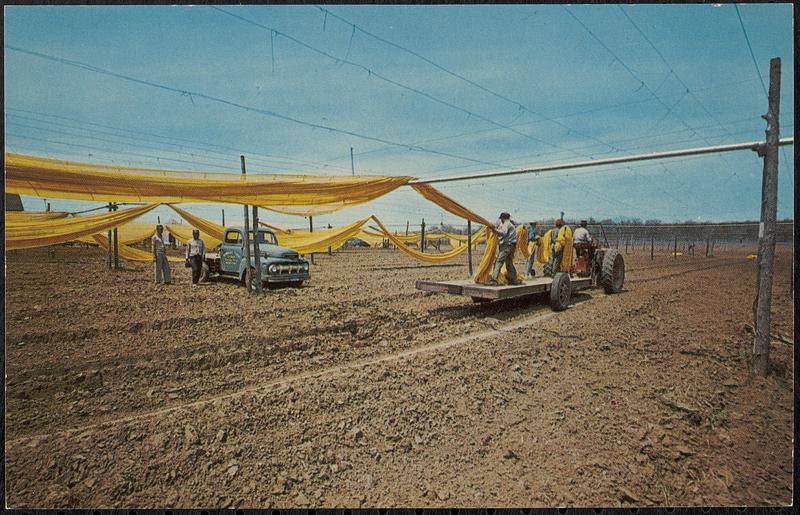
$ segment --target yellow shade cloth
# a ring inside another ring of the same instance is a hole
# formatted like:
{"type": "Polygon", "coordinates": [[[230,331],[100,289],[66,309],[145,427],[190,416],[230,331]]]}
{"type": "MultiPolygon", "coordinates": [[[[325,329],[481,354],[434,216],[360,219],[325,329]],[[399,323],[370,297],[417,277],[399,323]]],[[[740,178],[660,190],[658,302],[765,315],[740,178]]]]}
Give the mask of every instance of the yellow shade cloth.
{"type": "MultiPolygon", "coordinates": [[[[376,217],[372,215],[372,218],[383,232],[386,237],[402,252],[414,258],[424,262],[433,263],[442,263],[450,260],[462,254],[467,250],[467,246],[456,248],[447,253],[437,254],[423,253],[410,248],[388,231],[376,217]]],[[[479,233],[485,231],[483,227],[479,233]]]]}
{"type": "Polygon", "coordinates": [[[6,192],[40,197],[115,202],[137,201],[158,202],[215,202],[257,205],[274,210],[304,208],[295,214],[320,214],[358,205],[382,196],[409,182],[413,177],[365,176],[347,177],[259,174],[240,175],[236,174],[188,172],[120,167],[62,161],[5,153],[6,192]]]}
{"type": "MultiPolygon", "coordinates": [[[[225,228],[224,227],[192,214],[171,204],[167,204],[170,207],[192,226],[198,229],[208,238],[216,241],[216,245],[212,245],[212,241],[204,242],[209,249],[219,245],[223,241],[225,228]]],[[[191,238],[191,232],[189,232],[186,241],[191,238]]]]}
{"type": "MultiPolygon", "coordinates": [[[[154,257],[152,252],[131,247],[127,245],[120,244],[118,247],[119,256],[125,260],[139,262],[154,262],[154,257]]],[[[98,244],[98,245],[107,251],[108,250],[107,237],[96,235],[91,238],[98,244]]],[[[183,258],[172,256],[167,256],[168,261],[177,263],[180,262],[185,262],[183,258]]]]}
{"type": "Polygon", "coordinates": [[[555,246],[556,253],[563,248],[562,260],[557,271],[565,272],[569,272],[572,265],[573,251],[573,242],[572,231],[568,226],[564,225],[559,231],[555,242],[552,242],[552,230],[546,231],[541,240],[540,248],[542,249],[540,253],[537,248],[536,258],[538,262],[544,264],[548,262],[550,257],[550,252],[551,244],[555,246]]]}
{"type": "MultiPolygon", "coordinates": [[[[152,237],[155,233],[155,224],[147,224],[131,222],[117,228],[117,235],[120,245],[126,245],[141,242],[152,237]]],[[[78,238],[78,241],[86,243],[95,244],[94,235],[78,238]]],[[[97,236],[101,236],[106,242],[106,235],[98,232],[97,236]]]]}
{"type": "Polygon", "coordinates": [[[369,216],[346,226],[336,228],[319,230],[313,232],[296,230],[291,233],[278,236],[278,241],[281,246],[293,249],[302,254],[308,254],[320,252],[326,252],[328,248],[337,249],[343,245],[349,239],[355,237],[360,233],[361,229],[368,221],[369,216]]]}
{"type": "Polygon", "coordinates": [[[15,211],[5,211],[5,225],[20,224],[24,224],[37,221],[60,219],[68,217],[70,213],[66,212],[37,212],[15,211]]]}
{"type": "Polygon", "coordinates": [[[27,224],[17,224],[6,227],[6,248],[9,250],[38,247],[57,244],[75,240],[85,236],[95,234],[114,227],[123,225],[154,209],[159,204],[149,204],[144,206],[97,215],[31,222],[27,224]]]}
{"type": "MultiPolygon", "coordinates": [[[[165,229],[179,241],[185,245],[189,241],[193,239],[192,232],[195,228],[191,226],[176,224],[165,224],[165,229]]],[[[222,240],[200,230],[200,239],[204,242],[206,249],[211,250],[215,249],[221,245],[222,240]]]]}

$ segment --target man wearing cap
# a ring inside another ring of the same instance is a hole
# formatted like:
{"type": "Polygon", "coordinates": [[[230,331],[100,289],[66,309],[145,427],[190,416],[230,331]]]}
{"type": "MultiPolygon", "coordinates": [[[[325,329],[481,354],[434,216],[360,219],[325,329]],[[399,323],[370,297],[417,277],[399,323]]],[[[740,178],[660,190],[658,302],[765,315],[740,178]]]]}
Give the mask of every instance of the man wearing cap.
{"type": "Polygon", "coordinates": [[[530,254],[526,262],[526,277],[535,277],[535,270],[533,267],[535,259],[535,254],[537,241],[540,239],[536,232],[537,222],[535,221],[529,221],[527,231],[528,252],[530,254]]]}
{"type": "Polygon", "coordinates": [[[555,222],[556,227],[550,231],[549,240],[550,245],[549,260],[545,267],[544,272],[545,275],[552,277],[559,271],[568,271],[572,257],[572,231],[563,219],[559,218],[555,222]],[[565,268],[565,260],[569,262],[565,268]]]}
{"type": "Polygon", "coordinates": [[[498,286],[497,279],[504,263],[509,284],[517,284],[517,276],[513,261],[514,253],[516,249],[517,239],[516,228],[514,224],[510,219],[510,214],[504,211],[500,216],[498,223],[494,226],[494,231],[497,235],[499,240],[499,248],[497,257],[493,268],[489,285],[498,286]]]}
{"type": "Polygon", "coordinates": [[[205,258],[205,247],[204,243],[200,238],[200,231],[194,228],[192,232],[193,239],[187,242],[186,254],[186,258],[190,265],[192,270],[192,287],[196,287],[199,281],[202,269],[202,265],[205,258]]]}
{"type": "Polygon", "coordinates": [[[166,248],[163,235],[163,225],[159,224],[156,227],[156,233],[151,240],[152,250],[154,258],[155,276],[155,281],[156,285],[160,285],[163,277],[164,284],[171,284],[171,273],[169,264],[166,253],[166,248]]]}
{"type": "Polygon", "coordinates": [[[581,220],[580,227],[575,230],[573,235],[573,239],[575,244],[583,243],[587,244],[591,244],[592,240],[591,236],[587,228],[587,220],[581,220]]]}

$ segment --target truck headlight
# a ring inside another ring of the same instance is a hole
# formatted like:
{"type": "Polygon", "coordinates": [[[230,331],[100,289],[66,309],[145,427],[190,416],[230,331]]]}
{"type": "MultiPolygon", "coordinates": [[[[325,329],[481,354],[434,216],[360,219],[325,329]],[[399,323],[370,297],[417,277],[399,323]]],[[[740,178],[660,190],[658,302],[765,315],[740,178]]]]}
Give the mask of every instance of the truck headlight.
{"type": "Polygon", "coordinates": [[[303,262],[303,271],[308,272],[309,270],[309,265],[306,261],[304,264],[303,262]]]}
{"type": "Polygon", "coordinates": [[[277,271],[277,267],[275,264],[271,264],[268,269],[270,273],[274,273],[273,274],[277,271]]]}

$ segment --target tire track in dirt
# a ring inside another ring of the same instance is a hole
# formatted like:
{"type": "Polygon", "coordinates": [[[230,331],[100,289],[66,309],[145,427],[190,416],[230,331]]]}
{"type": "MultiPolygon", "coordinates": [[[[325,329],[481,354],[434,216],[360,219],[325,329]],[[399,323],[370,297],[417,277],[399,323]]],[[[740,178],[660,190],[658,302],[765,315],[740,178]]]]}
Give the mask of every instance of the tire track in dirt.
{"type": "MultiPolygon", "coordinates": [[[[499,329],[490,325],[491,329],[475,333],[458,336],[447,340],[395,352],[371,358],[367,358],[344,363],[331,367],[309,371],[251,386],[232,392],[140,414],[130,415],[94,424],[60,430],[49,433],[43,433],[21,437],[6,441],[7,446],[15,445],[34,440],[39,440],[59,435],[68,435],[89,430],[113,426],[119,424],[163,415],[208,404],[215,401],[236,398],[250,393],[282,386],[306,379],[326,379],[341,376],[348,370],[362,368],[382,363],[397,361],[428,352],[438,351],[474,340],[485,339],[501,333],[507,333],[548,319],[558,314],[548,310],[547,312],[537,312],[533,315],[499,329]]],[[[570,309],[576,309],[587,302],[583,302],[570,309]]],[[[602,296],[598,300],[608,297],[602,296]]]]}

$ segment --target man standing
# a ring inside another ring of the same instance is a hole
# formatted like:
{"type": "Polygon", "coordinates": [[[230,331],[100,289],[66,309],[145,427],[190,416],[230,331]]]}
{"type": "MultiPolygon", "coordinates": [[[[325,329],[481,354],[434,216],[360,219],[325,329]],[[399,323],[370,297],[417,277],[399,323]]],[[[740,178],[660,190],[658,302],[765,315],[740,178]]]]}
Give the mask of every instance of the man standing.
{"type": "Polygon", "coordinates": [[[526,262],[526,277],[535,277],[535,271],[534,266],[536,245],[539,238],[536,232],[537,222],[535,221],[529,221],[527,231],[528,252],[530,254],[526,262]]]}
{"type": "Polygon", "coordinates": [[[190,264],[192,271],[192,287],[196,287],[199,281],[202,269],[202,265],[205,258],[205,247],[204,242],[199,238],[200,231],[195,228],[192,232],[193,239],[187,242],[186,257],[190,264]]]}
{"type": "Polygon", "coordinates": [[[517,284],[517,276],[513,261],[514,253],[516,249],[517,239],[516,229],[515,225],[511,222],[509,213],[504,212],[500,214],[500,219],[493,229],[499,239],[499,251],[493,269],[489,285],[494,286],[498,285],[497,279],[504,263],[506,267],[506,273],[509,284],[517,284]]]}
{"type": "Polygon", "coordinates": [[[156,285],[161,284],[163,274],[164,284],[171,284],[171,273],[169,264],[166,253],[166,248],[163,235],[163,225],[160,224],[156,226],[156,234],[151,238],[152,251],[154,256],[155,276],[155,281],[156,285]]]}
{"type": "Polygon", "coordinates": [[[550,249],[549,260],[544,270],[545,276],[553,277],[558,271],[567,271],[569,266],[564,270],[564,262],[569,261],[571,266],[572,252],[572,231],[565,223],[563,219],[559,218],[555,222],[556,227],[551,230],[549,237],[550,249]]]}
{"type": "Polygon", "coordinates": [[[587,220],[581,220],[580,225],[581,226],[574,231],[573,239],[575,244],[583,243],[587,244],[591,244],[592,240],[591,236],[587,228],[587,220]]]}

